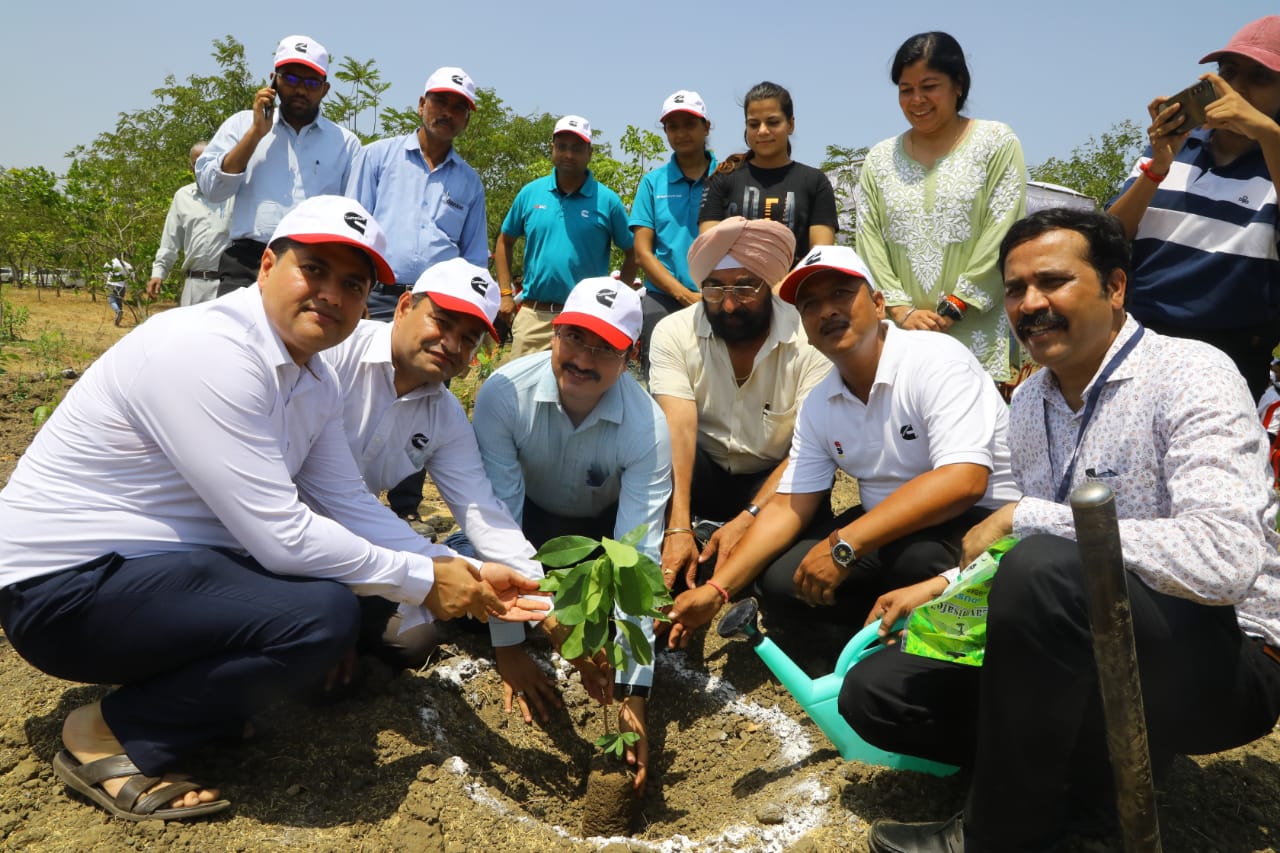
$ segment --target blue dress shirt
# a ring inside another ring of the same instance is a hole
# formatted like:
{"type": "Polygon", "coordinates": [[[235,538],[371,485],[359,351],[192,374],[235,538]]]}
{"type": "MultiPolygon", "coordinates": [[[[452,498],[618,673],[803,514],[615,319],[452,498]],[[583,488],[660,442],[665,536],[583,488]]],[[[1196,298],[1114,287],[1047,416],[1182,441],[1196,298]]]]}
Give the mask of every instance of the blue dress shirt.
{"type": "MultiPolygon", "coordinates": [[[[701,288],[689,276],[687,253],[698,232],[698,215],[707,178],[717,167],[716,157],[707,151],[708,164],[706,172],[695,181],[686,177],[674,155],[667,164],[648,173],[642,178],[632,205],[630,228],[647,227],[654,231],[654,254],[658,261],[689,290],[696,292],[701,288]]],[[[645,277],[646,290],[658,293],[664,292],[645,277]]]]}

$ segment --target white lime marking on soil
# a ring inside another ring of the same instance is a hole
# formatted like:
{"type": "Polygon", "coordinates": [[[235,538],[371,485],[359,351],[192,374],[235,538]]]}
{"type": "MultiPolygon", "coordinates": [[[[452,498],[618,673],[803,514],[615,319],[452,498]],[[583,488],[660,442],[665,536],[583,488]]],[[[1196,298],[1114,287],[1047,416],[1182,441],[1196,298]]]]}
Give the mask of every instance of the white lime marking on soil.
{"type": "MultiPolygon", "coordinates": [[[[627,836],[581,839],[557,825],[543,823],[513,810],[492,795],[483,783],[469,780],[470,769],[465,760],[455,754],[443,763],[446,770],[463,780],[463,788],[472,801],[489,807],[509,819],[549,828],[563,838],[600,844],[614,842],[628,843],[632,848],[669,853],[688,851],[757,851],[761,853],[780,853],[825,821],[831,790],[812,775],[795,774],[793,783],[775,799],[784,806],[785,822],[775,826],[738,824],[723,829],[718,834],[697,839],[678,834],[658,843],[627,836]]],[[[690,690],[721,704],[721,711],[747,718],[772,734],[781,745],[778,766],[796,765],[815,752],[805,728],[778,708],[766,708],[742,697],[732,685],[720,677],[688,666],[684,654],[674,654],[663,657],[663,677],[685,682],[690,690]]],[[[432,674],[468,693],[468,684],[491,666],[487,662],[461,657],[435,667],[432,674]]],[[[437,711],[426,706],[419,711],[425,730],[442,748],[449,743],[437,711]]],[[[554,677],[564,686],[575,673],[572,667],[558,658],[554,677]]]]}

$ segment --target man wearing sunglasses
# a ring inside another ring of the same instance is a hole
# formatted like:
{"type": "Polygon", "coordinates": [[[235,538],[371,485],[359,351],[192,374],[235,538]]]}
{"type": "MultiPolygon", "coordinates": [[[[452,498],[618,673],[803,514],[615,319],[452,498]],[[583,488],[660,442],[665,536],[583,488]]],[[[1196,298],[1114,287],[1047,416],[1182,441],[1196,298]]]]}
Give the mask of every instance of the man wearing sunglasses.
{"type": "MultiPolygon", "coordinates": [[[[642,328],[641,296],[624,283],[607,277],[583,279],[569,294],[554,322],[551,350],[510,361],[485,381],[477,396],[473,421],[486,472],[499,498],[505,502],[534,546],[567,533],[618,539],[641,524],[647,531],[637,547],[657,562],[660,556],[665,508],[670,495],[670,442],[663,412],[626,370],[642,328]]],[[[648,757],[644,706],[652,681],[652,667],[633,667],[616,675],[615,695],[623,701],[619,713],[620,731],[636,731],[642,739],[627,750],[627,761],[636,766],[635,788],[643,788],[648,757]]],[[[640,622],[652,644],[651,620],[640,622]]]]}
{"type": "Polygon", "coordinates": [[[196,162],[197,187],[213,203],[236,199],[228,228],[232,244],[223,252],[219,264],[219,295],[255,283],[266,241],[282,218],[303,199],[319,195],[341,195],[353,160],[361,148],[357,136],[320,114],[320,104],[330,88],[327,79],[329,55],[324,46],[304,34],[284,37],[277,46],[270,83],[257,91],[252,106],[227,118],[196,162]]]}
{"type": "MultiPolygon", "coordinates": [[[[781,280],[791,265],[795,239],[789,228],[778,222],[731,217],[696,238],[688,253],[690,275],[702,286],[702,300],[659,321],[650,342],[650,390],[664,412],[672,435],[673,494],[664,538],[662,568],[668,588],[694,587],[700,565],[708,575],[716,555],[727,557],[773,492],[786,465],[796,413],[805,395],[831,371],[831,363],[806,340],[795,310],[774,295],[771,286],[781,280]],[[722,522],[700,553],[694,530],[700,520],[722,522]]],[[[829,505],[816,522],[831,521],[829,505]]]]}

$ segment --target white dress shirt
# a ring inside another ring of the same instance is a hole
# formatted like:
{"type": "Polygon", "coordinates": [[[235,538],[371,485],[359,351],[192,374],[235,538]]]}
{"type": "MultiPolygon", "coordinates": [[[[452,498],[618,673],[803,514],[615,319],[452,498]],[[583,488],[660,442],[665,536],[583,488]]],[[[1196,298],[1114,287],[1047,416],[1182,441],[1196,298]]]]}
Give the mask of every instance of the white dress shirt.
{"type": "Polygon", "coordinates": [[[449,554],[416,534],[364,488],[342,431],[342,396],[332,369],[317,357],[301,367],[294,363],[265,313],[259,288],[250,286],[209,303],[156,315],[112,347],[85,372],[29,446],[0,497],[0,587],[77,565],[112,552],[128,557],[218,547],[244,550],[272,573],[334,579],[361,594],[375,594],[408,604],[421,605],[433,582],[432,556],[449,554]]]}
{"type": "Polygon", "coordinates": [[[191,183],[176,190],[167,214],[151,273],[151,277],[163,279],[176,263],[179,250],[183,252],[185,270],[217,272],[221,255],[230,243],[228,232],[232,201],[212,202],[200,193],[196,183],[191,183]]]}

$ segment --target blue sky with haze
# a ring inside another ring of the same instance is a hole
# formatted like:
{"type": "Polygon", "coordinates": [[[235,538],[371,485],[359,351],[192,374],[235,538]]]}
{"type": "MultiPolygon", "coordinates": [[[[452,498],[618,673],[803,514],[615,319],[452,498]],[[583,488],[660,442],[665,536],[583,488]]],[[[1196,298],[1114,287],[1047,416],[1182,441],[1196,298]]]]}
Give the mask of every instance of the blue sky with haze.
{"type": "Polygon", "coordinates": [[[1254,0],[1224,3],[1036,2],[879,2],[703,3],[656,0],[642,4],[609,2],[380,4],[313,0],[308,4],[222,2],[206,6],[135,0],[127,4],[68,0],[60,4],[12,3],[0,16],[6,37],[6,79],[0,93],[0,166],[41,165],[60,173],[67,168],[66,152],[114,126],[118,113],[150,106],[166,74],[212,73],[211,40],[230,33],[245,44],[252,66],[266,78],[275,44],[283,36],[302,32],[324,43],[335,57],[377,58],[392,106],[414,105],[427,75],[438,65],[460,65],[517,112],[582,113],[614,144],[628,123],[658,131],[657,118],[664,96],[681,87],[699,90],[710,107],[713,146],[722,154],[741,149],[742,94],[759,80],[770,79],[791,89],[796,105],[795,158],[816,165],[828,144],[866,146],[906,129],[887,70],[896,47],[912,33],[939,28],[955,35],[966,51],[974,81],[968,114],[1008,122],[1021,139],[1029,166],[1060,155],[1126,117],[1146,125],[1145,105],[1153,96],[1172,93],[1197,79],[1199,57],[1224,45],[1242,24],[1280,9],[1254,0]]]}

